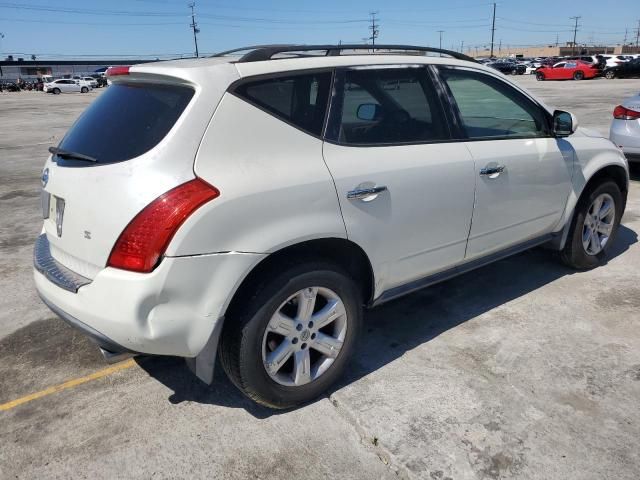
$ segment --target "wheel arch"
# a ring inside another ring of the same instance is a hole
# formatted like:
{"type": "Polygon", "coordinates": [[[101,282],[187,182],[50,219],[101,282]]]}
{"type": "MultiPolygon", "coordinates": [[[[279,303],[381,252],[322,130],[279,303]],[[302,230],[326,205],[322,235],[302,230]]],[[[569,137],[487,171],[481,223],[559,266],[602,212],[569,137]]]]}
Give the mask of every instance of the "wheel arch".
{"type": "Polygon", "coordinates": [[[360,289],[365,305],[371,303],[374,293],[375,280],[372,264],[363,249],[355,243],[343,238],[330,237],[304,241],[289,245],[271,253],[252,268],[242,281],[233,294],[225,310],[225,318],[234,311],[245,297],[266,277],[273,271],[282,269],[283,265],[306,260],[322,259],[330,261],[343,268],[354,280],[360,289]]]}
{"type": "Polygon", "coordinates": [[[562,228],[560,229],[556,238],[551,244],[551,248],[560,250],[564,248],[568,235],[574,213],[581,200],[597,185],[607,180],[612,180],[617,184],[621,191],[625,205],[629,187],[629,179],[628,172],[622,162],[618,163],[610,163],[591,168],[591,175],[585,176],[580,189],[576,189],[576,184],[567,202],[562,221],[562,228]]]}

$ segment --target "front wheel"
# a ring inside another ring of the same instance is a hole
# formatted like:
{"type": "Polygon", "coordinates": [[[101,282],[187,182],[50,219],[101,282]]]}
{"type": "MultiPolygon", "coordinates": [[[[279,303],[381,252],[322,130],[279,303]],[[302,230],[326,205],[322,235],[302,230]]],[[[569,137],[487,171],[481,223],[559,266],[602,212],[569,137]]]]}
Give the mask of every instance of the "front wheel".
{"type": "Polygon", "coordinates": [[[605,78],[608,79],[615,79],[616,75],[615,76],[615,72],[611,71],[607,71],[605,74],[605,78]]]}
{"type": "Polygon", "coordinates": [[[325,261],[311,261],[292,266],[275,275],[267,276],[252,289],[252,295],[226,319],[220,346],[220,358],[224,369],[232,382],[248,397],[259,403],[272,408],[287,408],[311,401],[329,388],[341,375],[353,351],[362,321],[361,294],[351,277],[338,266],[325,261]]]}
{"type": "Polygon", "coordinates": [[[578,269],[591,269],[606,262],[606,254],[615,239],[624,207],[624,202],[622,194],[617,184],[612,181],[605,181],[583,196],[576,207],[566,244],[561,253],[561,257],[564,263],[571,267],[578,269]]]}
{"type": "Polygon", "coordinates": [[[538,72],[536,74],[536,80],[539,81],[544,81],[545,79],[544,73],[538,72]]]}
{"type": "Polygon", "coordinates": [[[53,90],[53,94],[56,95],[60,94],[61,92],[59,88],[54,88],[53,90]]]}
{"type": "Polygon", "coordinates": [[[82,87],[81,89],[81,93],[88,93],[88,91],[89,91],[87,87],[82,87]]]}

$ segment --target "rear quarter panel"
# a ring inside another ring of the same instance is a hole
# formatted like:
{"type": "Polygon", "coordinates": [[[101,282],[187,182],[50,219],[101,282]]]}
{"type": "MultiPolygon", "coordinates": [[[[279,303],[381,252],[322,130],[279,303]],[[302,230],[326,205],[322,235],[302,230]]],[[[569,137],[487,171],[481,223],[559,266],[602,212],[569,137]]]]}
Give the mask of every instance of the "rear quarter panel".
{"type": "Polygon", "coordinates": [[[276,118],[230,93],[226,93],[214,115],[197,154],[195,169],[196,174],[220,190],[220,196],[202,207],[186,221],[174,238],[166,255],[189,255],[229,251],[263,253],[271,253],[292,244],[318,238],[346,238],[346,232],[332,178],[322,158],[322,141],[276,118]]]}

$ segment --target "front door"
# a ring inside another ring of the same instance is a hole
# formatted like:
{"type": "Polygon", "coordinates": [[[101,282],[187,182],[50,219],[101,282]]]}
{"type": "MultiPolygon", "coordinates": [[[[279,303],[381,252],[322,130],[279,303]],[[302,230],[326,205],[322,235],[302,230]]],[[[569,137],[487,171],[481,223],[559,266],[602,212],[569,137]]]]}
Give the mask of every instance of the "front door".
{"type": "Polygon", "coordinates": [[[528,97],[496,76],[473,69],[445,67],[440,69],[440,74],[457,106],[462,136],[467,139],[466,145],[475,161],[476,189],[475,205],[466,258],[471,259],[489,254],[529,240],[533,240],[551,232],[561,218],[571,187],[571,179],[574,157],[569,142],[551,137],[548,114],[528,97]]]}
{"type": "Polygon", "coordinates": [[[337,71],[330,117],[323,149],[324,157],[335,182],[348,237],[365,250],[376,271],[376,293],[381,292],[423,277],[463,261],[474,201],[474,163],[468,150],[462,142],[451,142],[448,124],[426,66],[354,67],[337,71]]]}

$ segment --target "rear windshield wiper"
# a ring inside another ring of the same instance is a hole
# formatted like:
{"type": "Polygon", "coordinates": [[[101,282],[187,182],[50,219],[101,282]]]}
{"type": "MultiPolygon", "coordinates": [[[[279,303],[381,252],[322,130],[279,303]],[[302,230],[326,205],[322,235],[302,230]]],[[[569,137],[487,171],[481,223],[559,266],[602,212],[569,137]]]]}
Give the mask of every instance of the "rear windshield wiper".
{"type": "Polygon", "coordinates": [[[51,154],[64,158],[93,162],[99,162],[96,158],[76,152],[64,150],[57,147],[49,147],[48,150],[51,154]]]}

